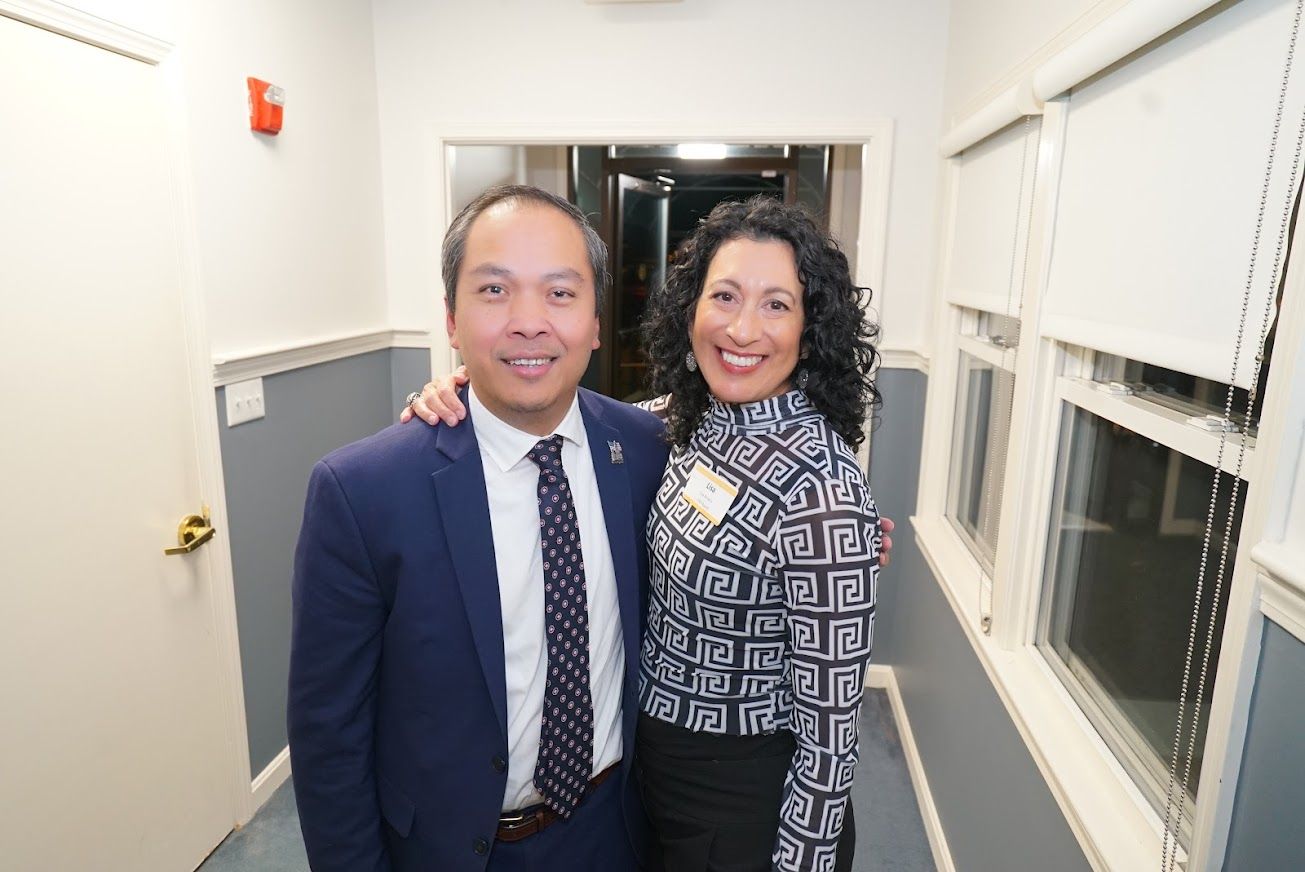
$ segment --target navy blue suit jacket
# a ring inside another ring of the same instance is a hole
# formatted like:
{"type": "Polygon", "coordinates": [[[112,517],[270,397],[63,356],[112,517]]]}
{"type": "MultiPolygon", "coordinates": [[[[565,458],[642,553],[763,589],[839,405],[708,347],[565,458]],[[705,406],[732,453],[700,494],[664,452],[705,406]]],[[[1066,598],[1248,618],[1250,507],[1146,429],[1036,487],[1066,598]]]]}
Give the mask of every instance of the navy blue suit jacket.
{"type": "MultiPolygon", "coordinates": [[[[301,824],[311,866],[317,872],[376,872],[484,870],[503,801],[508,753],[503,629],[488,503],[473,421],[457,426],[397,425],[328,455],[313,468],[295,563],[288,719],[292,770],[301,824]]],[[[641,853],[645,824],[632,773],[639,653],[647,599],[646,520],[668,456],[659,419],[644,411],[581,389],[579,396],[613,557],[625,650],[621,786],[630,836],[641,853]],[[623,462],[615,463],[608,442],[620,442],[623,462]]]]}

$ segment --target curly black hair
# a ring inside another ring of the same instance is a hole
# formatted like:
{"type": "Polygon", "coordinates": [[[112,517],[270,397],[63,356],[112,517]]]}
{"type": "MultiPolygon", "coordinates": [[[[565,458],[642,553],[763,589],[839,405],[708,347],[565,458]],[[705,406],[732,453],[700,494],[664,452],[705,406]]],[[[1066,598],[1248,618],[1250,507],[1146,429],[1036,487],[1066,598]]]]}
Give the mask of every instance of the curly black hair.
{"type": "Polygon", "coordinates": [[[671,395],[667,416],[667,440],[673,445],[685,448],[709,407],[709,389],[700,372],[690,372],[685,366],[695,311],[712,259],[722,244],[737,239],[786,241],[793,249],[803,290],[802,366],[810,376],[804,392],[835,430],[855,451],[864,438],[863,428],[867,413],[882,403],[873,378],[879,356],[873,344],[879,333],[878,325],[866,318],[865,306],[872,292],[853,283],[846,255],[806,209],[761,195],[744,201],[719,203],[680,246],[664,287],[652,293],[642,328],[650,366],[650,387],[655,395],[671,395]]]}

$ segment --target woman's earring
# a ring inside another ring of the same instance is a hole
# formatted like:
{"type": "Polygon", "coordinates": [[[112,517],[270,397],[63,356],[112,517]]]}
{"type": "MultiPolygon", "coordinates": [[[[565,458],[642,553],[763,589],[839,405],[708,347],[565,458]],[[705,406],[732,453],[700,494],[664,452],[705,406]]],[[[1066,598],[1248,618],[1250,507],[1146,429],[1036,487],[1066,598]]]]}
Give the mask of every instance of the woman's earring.
{"type": "Polygon", "coordinates": [[[691,350],[686,353],[685,360],[685,367],[690,372],[696,372],[698,369],[698,364],[695,356],[692,350],[691,350]]]}
{"type": "Polygon", "coordinates": [[[810,374],[808,370],[804,367],[799,369],[795,380],[796,386],[801,390],[805,390],[809,384],[810,374]]]}

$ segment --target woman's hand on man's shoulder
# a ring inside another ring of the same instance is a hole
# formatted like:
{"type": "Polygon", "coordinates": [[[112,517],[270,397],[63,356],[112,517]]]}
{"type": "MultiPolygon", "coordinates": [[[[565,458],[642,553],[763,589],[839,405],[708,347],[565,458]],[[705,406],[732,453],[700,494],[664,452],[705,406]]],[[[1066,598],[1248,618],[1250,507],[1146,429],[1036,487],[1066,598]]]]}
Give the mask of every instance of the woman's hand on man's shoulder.
{"type": "Polygon", "coordinates": [[[441,422],[449,426],[457,426],[466,416],[466,407],[457,394],[458,389],[471,381],[464,365],[459,367],[450,374],[426,384],[418,395],[410,395],[410,402],[400,411],[399,422],[406,423],[417,417],[433,426],[441,422]]]}

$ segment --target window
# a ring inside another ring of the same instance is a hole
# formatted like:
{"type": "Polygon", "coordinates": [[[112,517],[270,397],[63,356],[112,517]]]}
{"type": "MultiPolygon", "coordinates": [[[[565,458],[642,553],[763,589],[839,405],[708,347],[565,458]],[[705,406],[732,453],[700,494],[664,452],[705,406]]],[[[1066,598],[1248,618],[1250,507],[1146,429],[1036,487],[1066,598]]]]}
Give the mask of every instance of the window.
{"type": "MultiPolygon", "coordinates": [[[[1232,772],[1255,636],[1240,611],[1256,594],[1247,552],[1265,545],[1261,509],[1275,488],[1253,462],[1260,410],[1246,411],[1249,390],[1264,398],[1268,363],[1254,386],[1258,363],[1271,354],[1278,319],[1298,311],[1281,300],[1300,279],[1285,280],[1293,248],[1299,252],[1299,161],[1293,158],[1305,96],[1290,20],[1294,4],[1260,2],[1223,6],[1163,35],[1137,33],[1136,51],[1077,81],[1080,46],[1064,52],[954,127],[951,135],[935,351],[915,528],[922,551],[959,622],[1096,868],[1149,868],[1161,854],[1201,869],[1219,865],[1236,783],[1218,776],[1232,772]],[[986,133],[1012,110],[1026,84],[1043,100],[1042,117],[986,133]],[[1170,770],[1184,680],[1188,685],[1178,756],[1178,815],[1170,815],[1170,770]],[[1206,166],[1220,167],[1218,185],[1192,184],[1206,166]],[[1273,120],[1268,162],[1263,140],[1246,133],[1273,120]],[[1226,613],[1230,631],[1223,674],[1216,674],[1226,613]],[[1012,325],[1024,327],[1016,373],[1012,325]],[[1231,393],[1233,434],[1222,418],[1231,393]],[[1196,596],[1209,527],[1201,599],[1196,596]],[[1020,319],[1010,326],[983,311],[1020,319]]],[[[1133,12],[1105,18],[1125,30],[1133,12]]]]}
{"type": "MultiPolygon", "coordinates": [[[[1155,438],[1081,406],[1064,396],[1037,644],[1064,685],[1158,813],[1164,816],[1178,707],[1214,476],[1213,466],[1155,438]]],[[[1212,600],[1234,476],[1221,471],[1197,639],[1195,675],[1190,683],[1187,716],[1196,711],[1196,743],[1187,796],[1183,798],[1183,827],[1190,832],[1228,591],[1246,489],[1241,486],[1233,512],[1227,575],[1217,603],[1212,600]],[[1195,700],[1200,656],[1212,621],[1214,644],[1202,699],[1195,700]]],[[[1098,356],[1094,370],[1107,397],[1139,397],[1155,405],[1157,419],[1164,408],[1199,417],[1222,407],[1227,386],[1120,359],[1098,356]]],[[[1186,732],[1180,752],[1179,779],[1186,750],[1186,732]]],[[[1202,430],[1201,439],[1218,439],[1202,430]]],[[[1097,410],[1113,408],[1109,400],[1097,410]]]]}
{"type": "MultiPolygon", "coordinates": [[[[1098,354],[1093,376],[1096,381],[1115,385],[1118,390],[1192,417],[1223,416],[1227,399],[1228,385],[1154,365],[1109,355],[1098,354]]],[[[1244,388],[1237,387],[1233,389],[1232,421],[1240,427],[1244,421],[1249,392],[1244,388]]],[[[1261,383],[1247,434],[1253,438],[1256,434],[1264,393],[1261,383]]],[[[1267,377],[1268,365],[1262,367],[1261,382],[1267,377]]],[[[1266,360],[1272,351],[1265,351],[1266,360]]]]}
{"type": "Polygon", "coordinates": [[[990,578],[994,569],[1014,381],[1014,349],[1018,343],[1019,322],[1015,318],[969,310],[963,317],[968,334],[960,338],[955,422],[947,514],[977,561],[990,578]]]}

